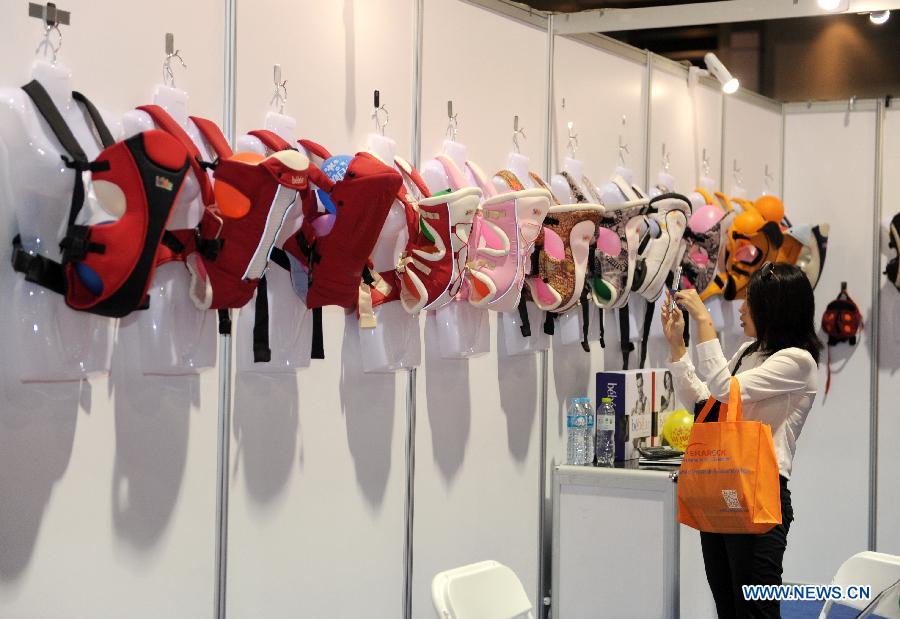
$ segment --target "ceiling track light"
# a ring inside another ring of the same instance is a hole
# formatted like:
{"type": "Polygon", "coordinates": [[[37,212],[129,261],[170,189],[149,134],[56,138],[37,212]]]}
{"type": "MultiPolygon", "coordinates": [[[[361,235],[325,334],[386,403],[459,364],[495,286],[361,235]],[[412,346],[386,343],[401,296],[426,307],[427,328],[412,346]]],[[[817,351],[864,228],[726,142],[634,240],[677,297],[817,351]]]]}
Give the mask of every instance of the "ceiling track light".
{"type": "Polygon", "coordinates": [[[709,74],[713,75],[720,83],[722,87],[722,91],[726,94],[733,94],[740,88],[739,80],[735,78],[716,55],[711,52],[707,52],[704,57],[704,63],[706,64],[709,74]]]}
{"type": "Polygon", "coordinates": [[[872,23],[877,25],[881,25],[885,23],[889,20],[891,12],[890,10],[884,10],[882,11],[876,11],[869,13],[869,18],[872,23]]]}

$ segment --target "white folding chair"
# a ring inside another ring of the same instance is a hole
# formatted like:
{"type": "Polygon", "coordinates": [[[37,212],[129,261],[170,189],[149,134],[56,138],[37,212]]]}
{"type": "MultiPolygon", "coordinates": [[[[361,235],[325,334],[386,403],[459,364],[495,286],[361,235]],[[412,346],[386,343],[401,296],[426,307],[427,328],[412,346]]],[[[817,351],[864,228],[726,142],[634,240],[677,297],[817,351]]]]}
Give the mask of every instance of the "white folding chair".
{"type": "MultiPolygon", "coordinates": [[[[842,600],[838,603],[863,611],[857,617],[867,617],[872,614],[889,619],[900,619],[900,556],[867,551],[858,553],[845,561],[839,568],[831,584],[843,586],[844,590],[850,585],[867,585],[871,587],[871,600],[842,600]]],[[[818,618],[825,619],[833,603],[827,600],[818,618]]]]}
{"type": "Polygon", "coordinates": [[[512,619],[520,617],[534,619],[533,608],[524,588],[515,573],[508,567],[498,562],[489,560],[464,566],[439,573],[434,578],[432,584],[432,597],[439,619],[512,619]]]}

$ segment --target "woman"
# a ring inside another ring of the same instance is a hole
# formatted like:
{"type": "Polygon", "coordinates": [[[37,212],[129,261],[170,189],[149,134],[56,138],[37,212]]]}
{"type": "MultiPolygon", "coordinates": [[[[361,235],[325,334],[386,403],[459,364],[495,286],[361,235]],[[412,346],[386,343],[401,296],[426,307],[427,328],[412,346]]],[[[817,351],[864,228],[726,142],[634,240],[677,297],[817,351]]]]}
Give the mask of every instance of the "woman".
{"type": "Polygon", "coordinates": [[[813,291],[805,274],[793,265],[767,263],[750,278],[746,300],[740,308],[741,326],[751,342],[742,346],[730,361],[726,361],[709,313],[694,289],[676,293],[675,302],[689,314],[695,323],[697,367],[693,366],[683,341],[684,321],[682,312],[666,303],[662,311],[662,320],[671,355],[668,365],[673,373],[677,400],[686,404],[702,403],[711,396],[722,402],[728,402],[730,377],[734,374],[739,382],[745,418],[770,424],[780,475],[782,523],[764,534],[725,534],[701,533],[701,542],[707,578],[713,594],[719,617],[780,617],[779,601],[745,601],[740,586],[750,584],[781,584],[782,562],[793,514],[788,484],[796,442],[816,395],[820,343],[815,333],[813,291]]]}

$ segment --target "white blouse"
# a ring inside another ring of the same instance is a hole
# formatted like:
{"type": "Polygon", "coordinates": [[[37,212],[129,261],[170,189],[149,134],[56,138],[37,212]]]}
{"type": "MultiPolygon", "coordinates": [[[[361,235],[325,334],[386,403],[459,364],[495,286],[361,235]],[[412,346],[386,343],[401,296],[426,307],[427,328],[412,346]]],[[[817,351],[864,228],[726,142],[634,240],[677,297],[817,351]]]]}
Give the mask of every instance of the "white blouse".
{"type": "MultiPolygon", "coordinates": [[[[818,377],[817,365],[809,352],[799,348],[786,348],[769,356],[756,352],[744,357],[736,376],[741,388],[744,419],[765,422],[771,426],[774,446],[780,474],[789,479],[797,440],[816,396],[818,377]]],[[[694,403],[706,401],[711,395],[721,402],[727,402],[729,398],[731,372],[741,354],[751,343],[744,344],[730,361],[726,361],[719,340],[714,339],[696,345],[698,361],[696,371],[688,353],[677,361],[667,363],[673,374],[676,395],[679,401],[689,407],[694,403]]]]}

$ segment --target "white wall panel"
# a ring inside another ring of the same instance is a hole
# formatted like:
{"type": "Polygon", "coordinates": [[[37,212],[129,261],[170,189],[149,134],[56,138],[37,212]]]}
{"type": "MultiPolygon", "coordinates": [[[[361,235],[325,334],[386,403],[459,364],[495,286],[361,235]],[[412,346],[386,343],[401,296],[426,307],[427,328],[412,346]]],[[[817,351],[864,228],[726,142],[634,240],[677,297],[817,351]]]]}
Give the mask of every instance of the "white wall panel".
{"type": "MultiPolygon", "coordinates": [[[[863,331],[857,347],[844,344],[832,349],[833,379],[831,393],[825,398],[826,360],[825,350],[820,365],[819,392],[798,442],[790,486],[796,519],[791,528],[785,562],[784,580],[791,582],[828,582],[842,561],[867,547],[871,338],[870,331],[863,331]]],[[[816,291],[817,321],[839,290],[844,280],[866,319],[870,316],[872,279],[871,264],[875,163],[875,112],[858,110],[847,117],[843,111],[821,112],[788,113],[785,134],[785,200],[794,221],[831,223],[827,261],[816,291]]]]}
{"type": "Polygon", "coordinates": [[[638,182],[643,182],[644,142],[644,98],[646,63],[620,57],[576,40],[557,36],[555,44],[555,98],[554,102],[555,132],[553,172],[558,172],[567,154],[568,135],[567,122],[574,121],[574,130],[578,137],[578,147],[575,158],[584,162],[586,175],[598,186],[602,186],[613,173],[619,162],[619,135],[628,147],[626,161],[635,172],[638,182]],[[562,109],[563,97],[566,101],[566,109],[562,109]],[[622,120],[623,115],[627,120],[623,127],[622,120]]]}
{"type": "Polygon", "coordinates": [[[422,162],[439,151],[447,131],[447,101],[452,99],[459,123],[458,141],[468,146],[469,154],[489,175],[505,166],[508,154],[513,148],[512,139],[515,115],[519,116],[520,127],[525,128],[528,140],[520,140],[521,153],[530,157],[532,170],[543,174],[546,97],[546,32],[458,0],[429,0],[425,2],[422,112],[422,162]]]}
{"type": "Polygon", "coordinates": [[[891,219],[900,209],[900,177],[895,173],[900,167],[900,111],[896,107],[887,111],[884,126],[884,156],[882,168],[883,193],[882,206],[882,268],[878,274],[881,284],[879,371],[878,463],[877,526],[877,551],[900,555],[900,529],[897,525],[900,520],[900,486],[897,479],[897,473],[900,469],[900,454],[894,447],[896,438],[900,433],[900,419],[896,414],[900,393],[900,294],[882,273],[889,259],[897,254],[888,247],[888,227],[891,219]]]}
{"type": "MultiPolygon", "coordinates": [[[[471,360],[448,360],[440,358],[433,315],[424,320],[424,362],[417,375],[417,402],[415,544],[413,617],[420,619],[432,618],[431,579],[440,571],[479,560],[495,558],[515,570],[530,597],[537,604],[539,473],[540,469],[539,356],[505,357],[499,349],[496,314],[491,313],[491,353],[471,360]]],[[[522,152],[530,156],[532,169],[542,172],[546,53],[544,32],[457,0],[430,0],[425,3],[424,27],[422,155],[426,158],[439,151],[447,124],[445,103],[451,98],[459,115],[459,141],[468,145],[469,155],[490,173],[502,167],[512,146],[513,115],[518,115],[530,138],[522,143],[522,152]]]]}
{"type": "MultiPolygon", "coordinates": [[[[11,618],[72,616],[107,617],[211,616],[213,598],[217,387],[215,369],[194,377],[146,377],[139,372],[140,344],[131,330],[122,330],[114,351],[112,375],[75,383],[22,384],[13,378],[15,363],[29,352],[8,350],[0,363],[2,400],[0,417],[0,615],[11,618]]],[[[155,84],[161,82],[165,31],[172,31],[190,69],[176,69],[177,85],[190,93],[190,111],[221,121],[223,72],[223,1],[204,0],[187,4],[165,0],[150,8],[139,2],[100,3],[74,0],[59,7],[72,12],[72,26],[62,26],[63,38],[59,57],[73,72],[73,86],[115,116],[150,99],[155,84]]],[[[27,3],[4,0],[0,5],[4,22],[0,46],[5,60],[0,71],[1,87],[16,87],[29,80],[34,49],[41,40],[42,24],[26,15],[27,3]]],[[[0,241],[5,249],[16,230],[10,205],[0,205],[0,241]]],[[[0,261],[0,288],[11,291],[14,275],[7,260],[0,261]]],[[[4,330],[9,328],[6,302],[0,302],[4,330]]]]}
{"type": "MultiPolygon", "coordinates": [[[[727,192],[733,193],[736,185],[734,170],[734,164],[736,160],[749,200],[766,192],[778,195],[781,187],[782,133],[782,113],[773,107],[755,104],[748,99],[738,96],[725,96],[725,134],[724,153],[725,175],[721,182],[727,192]],[[767,185],[765,175],[767,165],[771,178],[767,185]]],[[[787,206],[789,215],[792,207],[787,206]]]]}
{"type": "MultiPolygon", "coordinates": [[[[360,362],[358,324],[355,316],[333,307],[324,311],[325,357],[294,375],[235,374],[230,512],[228,606],[229,617],[335,617],[368,616],[392,619],[402,615],[407,374],[363,374],[360,362]]],[[[363,150],[367,134],[372,132],[372,91],[378,88],[391,116],[385,133],[397,142],[399,155],[409,156],[412,94],[413,4],[402,0],[347,0],[340,2],[269,0],[238,3],[237,134],[262,127],[273,91],[272,66],[280,63],[289,94],[284,113],[297,118],[299,136],[315,140],[336,154],[363,150]]],[[[308,328],[299,345],[310,345],[308,328]]]]}

